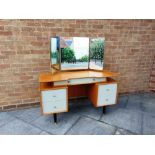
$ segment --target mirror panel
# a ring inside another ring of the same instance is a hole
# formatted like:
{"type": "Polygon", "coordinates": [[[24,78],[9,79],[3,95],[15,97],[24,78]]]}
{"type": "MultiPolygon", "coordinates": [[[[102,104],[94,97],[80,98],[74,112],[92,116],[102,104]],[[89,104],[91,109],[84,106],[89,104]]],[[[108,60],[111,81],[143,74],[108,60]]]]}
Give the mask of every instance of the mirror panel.
{"type": "Polygon", "coordinates": [[[59,37],[53,37],[52,39],[51,37],[50,44],[50,58],[51,66],[53,69],[54,70],[59,70],[60,69],[59,60],[60,56],[59,58],[60,54],[59,51],[60,47],[59,49],[60,42],[59,44],[60,40],[59,37]]]}
{"type": "Polygon", "coordinates": [[[90,41],[90,57],[89,68],[92,69],[99,70],[103,70],[104,60],[104,52],[105,38],[91,38],[90,41]]]}
{"type": "Polygon", "coordinates": [[[85,37],[61,37],[60,40],[61,59],[61,70],[66,70],[83,69],[88,69],[89,55],[89,38],[85,37]]]}

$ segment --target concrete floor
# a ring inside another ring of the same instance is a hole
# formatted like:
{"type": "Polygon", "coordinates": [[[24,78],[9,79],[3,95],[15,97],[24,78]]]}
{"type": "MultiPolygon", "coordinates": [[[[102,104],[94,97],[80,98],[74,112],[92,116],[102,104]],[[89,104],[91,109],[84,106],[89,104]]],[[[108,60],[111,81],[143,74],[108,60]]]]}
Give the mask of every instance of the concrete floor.
{"type": "Polygon", "coordinates": [[[0,134],[15,135],[17,134],[22,135],[51,135],[55,134],[62,135],[64,134],[69,135],[116,135],[151,134],[155,134],[155,93],[143,93],[139,94],[123,95],[119,97],[118,104],[111,106],[107,107],[107,113],[102,115],[102,108],[94,108],[88,99],[78,99],[69,101],[69,113],[63,113],[58,115],[58,124],[54,124],[52,116],[41,116],[39,108],[35,108],[5,112],[0,112],[0,134]]]}

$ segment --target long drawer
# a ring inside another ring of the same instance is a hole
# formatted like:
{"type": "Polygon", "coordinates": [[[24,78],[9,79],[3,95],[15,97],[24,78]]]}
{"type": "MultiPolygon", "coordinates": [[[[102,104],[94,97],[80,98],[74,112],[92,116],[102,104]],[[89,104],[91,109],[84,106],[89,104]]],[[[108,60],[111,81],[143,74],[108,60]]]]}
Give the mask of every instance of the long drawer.
{"type": "Polygon", "coordinates": [[[81,84],[91,83],[100,82],[106,82],[106,78],[75,78],[77,79],[73,79],[62,81],[60,81],[54,82],[54,86],[68,85],[81,84]]]}

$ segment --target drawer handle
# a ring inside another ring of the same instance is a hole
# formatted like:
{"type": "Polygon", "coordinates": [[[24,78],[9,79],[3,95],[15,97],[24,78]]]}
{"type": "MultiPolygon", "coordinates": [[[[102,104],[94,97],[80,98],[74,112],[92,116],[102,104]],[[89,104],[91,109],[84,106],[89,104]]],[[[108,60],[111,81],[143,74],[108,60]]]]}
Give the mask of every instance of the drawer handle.
{"type": "Polygon", "coordinates": [[[52,96],[55,97],[56,97],[56,95],[52,96]]]}
{"type": "Polygon", "coordinates": [[[110,89],[107,89],[107,91],[110,91],[110,89]]]}
{"type": "Polygon", "coordinates": [[[93,81],[95,81],[95,78],[93,78],[93,81]]]}
{"type": "Polygon", "coordinates": [[[54,106],[54,109],[56,109],[56,106],[54,106]]]}
{"type": "Polygon", "coordinates": [[[70,83],[70,81],[67,82],[70,83]]]}
{"type": "Polygon", "coordinates": [[[108,99],[105,100],[108,101],[108,99]]]}

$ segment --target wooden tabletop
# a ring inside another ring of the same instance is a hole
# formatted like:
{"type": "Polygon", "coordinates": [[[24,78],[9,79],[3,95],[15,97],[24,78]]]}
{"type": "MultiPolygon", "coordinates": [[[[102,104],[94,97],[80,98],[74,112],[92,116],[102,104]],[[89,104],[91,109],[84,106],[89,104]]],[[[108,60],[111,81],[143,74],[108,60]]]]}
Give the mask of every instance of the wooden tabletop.
{"type": "Polygon", "coordinates": [[[66,71],[60,72],[53,74],[51,72],[41,73],[39,77],[39,82],[47,82],[62,81],[71,79],[76,78],[88,78],[93,77],[93,78],[97,77],[95,78],[99,77],[97,78],[102,77],[113,77],[118,76],[118,73],[106,71],[95,71],[85,70],[83,71],[66,71]]]}

